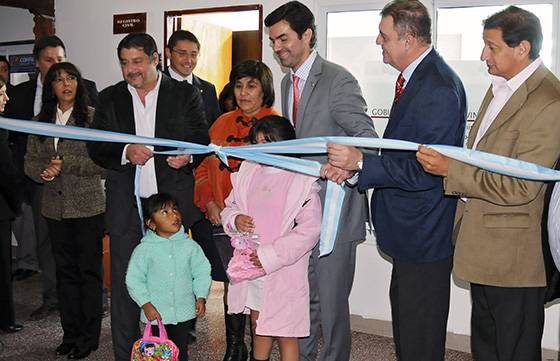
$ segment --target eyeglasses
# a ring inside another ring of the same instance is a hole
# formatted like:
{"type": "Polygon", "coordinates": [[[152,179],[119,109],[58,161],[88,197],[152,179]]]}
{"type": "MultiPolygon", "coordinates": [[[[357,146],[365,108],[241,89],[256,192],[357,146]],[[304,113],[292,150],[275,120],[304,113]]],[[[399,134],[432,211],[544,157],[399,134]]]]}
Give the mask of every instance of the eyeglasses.
{"type": "Polygon", "coordinates": [[[77,82],[77,76],[73,75],[69,75],[66,77],[58,77],[53,80],[53,83],[58,84],[69,83],[73,82],[77,82]]]}
{"type": "Polygon", "coordinates": [[[198,58],[199,53],[197,52],[190,52],[183,50],[179,50],[173,49],[172,52],[176,53],[179,57],[183,58],[187,57],[194,58],[198,58]]]}

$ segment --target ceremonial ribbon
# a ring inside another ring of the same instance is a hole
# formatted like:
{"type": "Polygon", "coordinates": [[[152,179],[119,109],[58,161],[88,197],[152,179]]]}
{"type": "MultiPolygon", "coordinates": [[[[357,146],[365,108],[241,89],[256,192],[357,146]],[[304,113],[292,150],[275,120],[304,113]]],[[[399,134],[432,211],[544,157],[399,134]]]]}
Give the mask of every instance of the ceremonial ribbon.
{"type": "MultiPolygon", "coordinates": [[[[128,144],[140,144],[176,148],[178,150],[153,152],[159,154],[197,154],[214,153],[227,165],[227,158],[231,156],[277,167],[317,177],[320,175],[321,164],[315,161],[285,156],[278,154],[326,154],[328,142],[365,148],[417,151],[419,143],[389,139],[354,137],[316,137],[261,144],[231,147],[227,146],[221,147],[213,144],[203,145],[176,140],[146,137],[100,130],[33,121],[25,121],[0,117],[0,128],[8,130],[46,136],[89,141],[114,142],[128,144]]],[[[537,181],[560,181],[560,172],[536,164],[489,153],[453,146],[428,144],[427,146],[446,156],[489,171],[518,178],[537,181]]],[[[328,181],[322,225],[320,248],[320,255],[329,254],[334,247],[338,226],[338,222],[345,194],[344,186],[328,181]]]]}

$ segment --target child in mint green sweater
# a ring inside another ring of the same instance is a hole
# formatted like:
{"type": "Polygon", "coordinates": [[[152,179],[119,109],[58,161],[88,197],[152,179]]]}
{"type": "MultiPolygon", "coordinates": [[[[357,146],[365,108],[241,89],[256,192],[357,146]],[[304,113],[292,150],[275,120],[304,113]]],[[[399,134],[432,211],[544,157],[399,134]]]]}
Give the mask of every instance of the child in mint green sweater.
{"type": "Polygon", "coordinates": [[[160,318],[164,324],[169,337],[179,348],[179,361],[188,361],[187,348],[188,336],[195,318],[204,314],[206,301],[211,283],[210,264],[199,245],[186,235],[182,223],[182,217],[175,200],[169,195],[161,193],[150,196],[143,204],[144,217],[147,230],[139,245],[134,250],[130,259],[126,276],[126,283],[130,296],[142,309],[141,318],[143,322],[153,321],[160,318]]]}

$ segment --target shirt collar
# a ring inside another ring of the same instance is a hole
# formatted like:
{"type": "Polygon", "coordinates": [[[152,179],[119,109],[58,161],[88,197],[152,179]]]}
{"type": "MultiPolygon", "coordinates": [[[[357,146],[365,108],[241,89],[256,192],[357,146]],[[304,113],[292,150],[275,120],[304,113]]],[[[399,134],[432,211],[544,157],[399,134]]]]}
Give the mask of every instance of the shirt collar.
{"type": "Polygon", "coordinates": [[[417,67],[431,51],[434,48],[431,46],[426,50],[417,58],[402,71],[403,76],[405,80],[404,86],[407,86],[406,85],[412,76],[413,73],[417,67]]]}
{"type": "Polygon", "coordinates": [[[492,87],[492,91],[495,96],[497,92],[503,89],[508,89],[512,93],[514,93],[538,68],[542,63],[542,59],[539,57],[532,62],[521,71],[509,80],[499,76],[491,76],[492,87]]]}
{"type": "Polygon", "coordinates": [[[294,74],[299,78],[305,81],[308,77],[312,66],[317,56],[317,52],[316,50],[312,50],[309,56],[295,72],[291,69],[290,68],[290,73],[292,77],[292,79],[294,74]]]}
{"type": "Polygon", "coordinates": [[[42,78],[41,80],[41,75],[42,74],[38,73],[37,78],[37,87],[38,89],[42,89],[43,87],[42,78]]]}
{"type": "Polygon", "coordinates": [[[193,81],[193,75],[192,71],[188,76],[185,77],[178,73],[170,66],[169,65],[168,69],[171,77],[176,80],[181,81],[186,81],[190,84],[192,85],[193,81]]]}

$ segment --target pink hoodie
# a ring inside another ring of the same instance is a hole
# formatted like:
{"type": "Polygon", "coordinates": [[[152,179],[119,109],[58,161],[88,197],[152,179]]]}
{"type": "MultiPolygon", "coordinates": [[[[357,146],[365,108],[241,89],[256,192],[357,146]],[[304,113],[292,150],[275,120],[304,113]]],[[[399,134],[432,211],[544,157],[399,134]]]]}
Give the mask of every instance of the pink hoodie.
{"type": "MultiPolygon", "coordinates": [[[[310,334],[308,264],[311,251],[318,241],[320,236],[322,207],[318,194],[320,188],[315,182],[316,178],[296,173],[289,189],[281,222],[281,236],[272,242],[260,246],[257,251],[260,261],[268,276],[263,286],[262,303],[256,330],[257,334],[262,335],[286,337],[306,337],[310,334]],[[294,229],[294,219],[297,225],[294,229]]],[[[235,217],[240,214],[247,214],[247,198],[251,192],[250,186],[252,178],[261,165],[245,161],[238,172],[232,174],[231,179],[234,188],[225,202],[226,207],[221,214],[224,229],[228,232],[235,230],[235,217]]],[[[247,294],[247,282],[229,285],[228,306],[230,314],[246,312],[245,305],[247,294]]]]}

